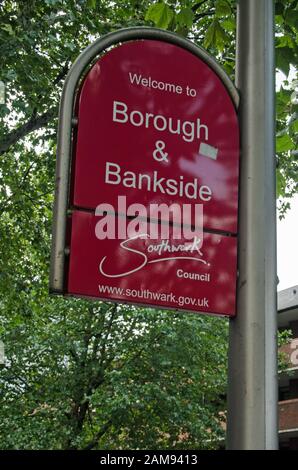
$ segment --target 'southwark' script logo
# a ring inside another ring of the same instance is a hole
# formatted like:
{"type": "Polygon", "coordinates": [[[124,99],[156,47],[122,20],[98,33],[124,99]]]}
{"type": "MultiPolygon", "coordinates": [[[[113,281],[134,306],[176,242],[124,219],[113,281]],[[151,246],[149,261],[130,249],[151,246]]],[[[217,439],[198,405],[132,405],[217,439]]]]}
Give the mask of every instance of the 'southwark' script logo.
{"type": "MultiPolygon", "coordinates": [[[[116,278],[130,275],[142,269],[149,264],[165,262],[176,260],[190,260],[207,265],[209,263],[204,259],[202,250],[203,242],[203,206],[198,204],[193,207],[189,204],[182,205],[174,204],[170,206],[163,204],[153,204],[149,206],[149,212],[144,205],[137,203],[127,206],[125,196],[118,196],[118,205],[116,209],[110,204],[101,204],[96,208],[95,215],[101,217],[95,227],[95,236],[101,240],[108,238],[121,240],[120,246],[127,258],[130,253],[134,258],[134,268],[119,272],[108,272],[105,267],[107,256],[103,257],[99,264],[99,271],[104,277],[116,278]],[[138,246],[133,245],[136,241],[140,242],[138,246]],[[152,240],[159,240],[153,243],[152,240]],[[135,260],[137,254],[137,263],[135,260]],[[141,239],[144,243],[140,243],[141,239]]],[[[181,272],[178,277],[186,277],[181,272]]]]}
{"type": "MultiPolygon", "coordinates": [[[[116,278],[130,275],[140,270],[149,264],[156,263],[166,262],[176,260],[190,260],[208,265],[207,261],[202,258],[202,253],[196,245],[201,245],[203,240],[194,240],[193,245],[181,245],[180,251],[184,252],[183,256],[176,256],[172,254],[179,252],[179,247],[169,245],[169,256],[160,256],[156,259],[150,260],[147,254],[148,252],[153,251],[149,249],[150,245],[147,249],[147,253],[139,250],[131,247],[129,243],[137,239],[148,238],[148,234],[141,234],[121,242],[120,245],[123,249],[131,253],[139,255],[139,264],[134,268],[127,271],[115,274],[113,273],[107,273],[104,269],[103,265],[107,257],[105,255],[102,259],[99,265],[99,270],[101,274],[107,277],[112,278],[116,278]],[[199,257],[187,253],[192,253],[193,247],[194,245],[199,257]]],[[[182,277],[181,275],[178,277],[182,277]]]]}

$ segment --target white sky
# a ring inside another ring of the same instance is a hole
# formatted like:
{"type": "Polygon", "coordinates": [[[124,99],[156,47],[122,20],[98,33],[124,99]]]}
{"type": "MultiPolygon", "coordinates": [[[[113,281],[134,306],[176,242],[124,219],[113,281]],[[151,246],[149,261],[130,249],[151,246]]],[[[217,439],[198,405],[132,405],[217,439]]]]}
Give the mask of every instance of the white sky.
{"type": "MultiPolygon", "coordinates": [[[[297,248],[298,240],[298,195],[290,200],[291,208],[284,219],[280,221],[277,216],[277,273],[279,278],[278,291],[291,287],[298,284],[298,246],[297,248]]],[[[276,87],[278,90],[282,82],[286,77],[279,71],[276,77],[276,87]]],[[[295,70],[292,66],[289,75],[289,81],[294,80],[295,76],[295,70]]]]}
{"type": "Polygon", "coordinates": [[[278,290],[279,291],[298,284],[298,194],[291,201],[291,210],[289,210],[285,218],[282,220],[277,219],[277,271],[279,279],[278,290]]]}

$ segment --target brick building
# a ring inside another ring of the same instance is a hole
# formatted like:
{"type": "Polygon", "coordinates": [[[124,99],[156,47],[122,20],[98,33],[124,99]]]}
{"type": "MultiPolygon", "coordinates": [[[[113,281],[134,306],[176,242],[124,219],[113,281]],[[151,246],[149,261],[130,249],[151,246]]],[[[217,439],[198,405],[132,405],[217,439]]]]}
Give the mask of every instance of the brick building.
{"type": "Polygon", "coordinates": [[[288,365],[288,369],[279,375],[279,445],[281,450],[298,450],[298,286],[294,286],[278,293],[278,327],[280,331],[287,329],[292,331],[292,337],[289,344],[280,348],[285,354],[288,365]]]}

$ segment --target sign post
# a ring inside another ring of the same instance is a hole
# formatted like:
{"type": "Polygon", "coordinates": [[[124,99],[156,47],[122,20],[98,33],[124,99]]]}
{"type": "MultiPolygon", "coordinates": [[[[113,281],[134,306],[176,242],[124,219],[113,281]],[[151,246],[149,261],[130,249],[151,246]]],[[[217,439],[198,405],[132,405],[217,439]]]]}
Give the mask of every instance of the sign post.
{"type": "Polygon", "coordinates": [[[275,124],[274,96],[275,92],[274,45],[274,0],[239,0],[238,5],[236,85],[240,92],[240,116],[242,157],[241,162],[239,241],[239,271],[237,305],[238,316],[230,321],[228,400],[228,432],[227,447],[232,450],[277,449],[278,444],[277,423],[277,363],[276,250],[275,179],[275,124]]]}

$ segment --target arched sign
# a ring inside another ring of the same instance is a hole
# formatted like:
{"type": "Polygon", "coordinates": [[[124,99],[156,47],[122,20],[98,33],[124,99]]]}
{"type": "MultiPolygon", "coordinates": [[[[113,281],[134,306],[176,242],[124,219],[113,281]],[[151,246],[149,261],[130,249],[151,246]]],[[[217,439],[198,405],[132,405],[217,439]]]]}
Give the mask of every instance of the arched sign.
{"type": "Polygon", "coordinates": [[[183,310],[234,316],[236,291],[239,155],[238,95],[233,85],[217,63],[198,47],[175,34],[150,28],[134,28],[109,35],[92,45],[79,58],[68,75],[62,98],[58,144],[57,181],[52,259],[51,292],[83,296],[183,310]],[[184,224],[186,211],[190,237],[184,231],[177,237],[177,226],[184,224]],[[166,236],[160,227],[167,223],[166,236]]]}

